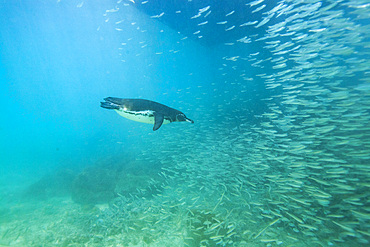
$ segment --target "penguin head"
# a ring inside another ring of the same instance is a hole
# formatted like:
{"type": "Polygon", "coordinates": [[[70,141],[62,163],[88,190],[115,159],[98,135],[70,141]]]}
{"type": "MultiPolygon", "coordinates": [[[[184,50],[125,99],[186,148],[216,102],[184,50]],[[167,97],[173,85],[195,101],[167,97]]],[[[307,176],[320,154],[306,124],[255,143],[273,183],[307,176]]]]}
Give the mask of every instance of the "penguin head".
{"type": "Polygon", "coordinates": [[[187,122],[194,123],[194,121],[186,117],[185,114],[181,113],[179,114],[177,114],[176,117],[176,121],[179,122],[185,121],[187,122]]]}

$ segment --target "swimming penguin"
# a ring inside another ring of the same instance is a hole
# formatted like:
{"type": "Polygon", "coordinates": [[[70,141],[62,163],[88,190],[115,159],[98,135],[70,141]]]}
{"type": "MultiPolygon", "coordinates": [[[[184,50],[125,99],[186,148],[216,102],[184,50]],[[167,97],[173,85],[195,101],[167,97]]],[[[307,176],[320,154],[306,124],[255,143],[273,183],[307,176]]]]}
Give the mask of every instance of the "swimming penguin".
{"type": "Polygon", "coordinates": [[[114,109],[120,115],[128,119],[140,122],[154,124],[153,131],[155,131],[160,128],[162,124],[167,124],[173,122],[180,122],[184,121],[194,123],[194,121],[186,117],[184,113],[175,109],[171,108],[167,106],[153,101],[142,99],[125,99],[112,97],[104,98],[105,102],[101,102],[101,107],[108,109],[114,109]]]}

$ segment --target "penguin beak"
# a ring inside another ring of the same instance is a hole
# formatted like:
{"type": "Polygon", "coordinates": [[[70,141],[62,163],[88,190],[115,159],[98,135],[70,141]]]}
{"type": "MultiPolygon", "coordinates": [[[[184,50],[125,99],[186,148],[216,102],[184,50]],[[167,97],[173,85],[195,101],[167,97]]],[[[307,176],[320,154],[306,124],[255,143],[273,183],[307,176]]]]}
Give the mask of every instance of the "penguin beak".
{"type": "Polygon", "coordinates": [[[185,120],[186,121],[192,123],[194,123],[194,121],[186,117],[185,120]]]}

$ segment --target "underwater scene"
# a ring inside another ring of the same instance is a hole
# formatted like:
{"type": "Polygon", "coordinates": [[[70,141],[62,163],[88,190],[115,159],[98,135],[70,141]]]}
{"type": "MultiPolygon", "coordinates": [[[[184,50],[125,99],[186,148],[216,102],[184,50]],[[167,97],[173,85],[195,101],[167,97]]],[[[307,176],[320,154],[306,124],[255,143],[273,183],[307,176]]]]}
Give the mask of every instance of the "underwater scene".
{"type": "Polygon", "coordinates": [[[155,247],[217,246],[254,247],[370,246],[370,0],[48,0],[1,0],[0,5],[0,104],[0,246],[88,246],[155,247]]]}

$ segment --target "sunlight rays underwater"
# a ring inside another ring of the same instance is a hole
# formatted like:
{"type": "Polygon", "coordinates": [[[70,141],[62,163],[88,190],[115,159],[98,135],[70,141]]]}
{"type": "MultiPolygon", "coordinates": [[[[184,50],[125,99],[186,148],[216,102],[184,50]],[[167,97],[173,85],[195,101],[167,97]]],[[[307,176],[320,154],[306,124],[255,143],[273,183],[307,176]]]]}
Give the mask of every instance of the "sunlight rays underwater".
{"type": "MultiPolygon", "coordinates": [[[[214,1],[200,4],[193,1],[181,1],[182,7],[161,5],[156,1],[120,1],[104,12],[104,22],[97,28],[97,32],[107,29],[113,30],[120,40],[116,48],[125,70],[134,70],[139,84],[129,84],[141,99],[150,97],[179,109],[196,122],[192,125],[181,123],[167,125],[153,133],[152,126],[138,123],[127,123],[115,113],[105,115],[112,130],[125,127],[128,135],[135,136],[135,142],[125,145],[114,139],[108,141],[112,148],[133,153],[128,161],[112,161],[130,164],[119,168],[107,169],[104,160],[97,170],[87,170],[75,177],[92,181],[102,173],[107,181],[115,177],[116,184],[105,183],[112,193],[110,197],[86,202],[86,198],[78,197],[79,203],[96,205],[82,211],[80,206],[66,199],[59,208],[51,202],[50,210],[37,211],[45,221],[49,221],[48,214],[59,218],[54,223],[45,223],[44,228],[27,226],[14,227],[14,222],[8,222],[8,231],[2,227],[0,235],[5,244],[17,244],[28,241],[34,245],[41,243],[59,245],[120,246],[365,246],[369,244],[370,209],[368,200],[370,183],[370,135],[369,18],[370,5],[365,1],[294,1],[233,1],[237,8],[229,9],[214,1]],[[171,19],[165,16],[178,15],[187,22],[185,26],[170,24],[171,19]],[[146,14],[152,3],[158,12],[152,15],[146,14]],[[244,13],[255,14],[259,19],[250,19],[244,13]],[[217,26],[218,33],[212,31],[212,26],[217,26]]],[[[113,85],[108,93],[117,94],[103,96],[132,97],[113,85]]],[[[82,9],[91,2],[77,5],[82,9]]],[[[82,193],[89,189],[79,187],[82,193]]]]}

